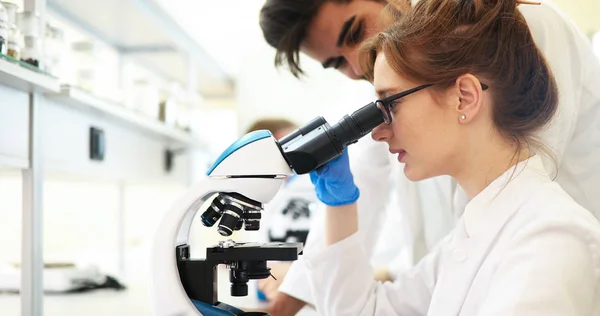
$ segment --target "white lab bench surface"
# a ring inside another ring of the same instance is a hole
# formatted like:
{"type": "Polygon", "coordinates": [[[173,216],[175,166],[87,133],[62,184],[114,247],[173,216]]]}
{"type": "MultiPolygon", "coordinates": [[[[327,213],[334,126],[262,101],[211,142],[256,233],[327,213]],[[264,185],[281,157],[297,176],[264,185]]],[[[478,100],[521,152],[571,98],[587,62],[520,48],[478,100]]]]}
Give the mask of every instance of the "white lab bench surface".
{"type": "MultiPolygon", "coordinates": [[[[44,314],[51,316],[113,316],[152,315],[147,294],[148,288],[141,284],[129,286],[126,291],[104,290],[98,290],[86,293],[62,294],[50,294],[44,296],[44,314]]],[[[249,282],[249,295],[245,297],[230,297],[229,290],[228,271],[220,265],[219,270],[219,300],[240,308],[259,308],[265,304],[258,301],[252,289],[255,281],[249,282]]],[[[3,316],[19,316],[19,296],[15,294],[0,294],[0,306],[3,316]]],[[[296,315],[301,316],[313,316],[318,315],[312,308],[305,308],[296,315]]]]}

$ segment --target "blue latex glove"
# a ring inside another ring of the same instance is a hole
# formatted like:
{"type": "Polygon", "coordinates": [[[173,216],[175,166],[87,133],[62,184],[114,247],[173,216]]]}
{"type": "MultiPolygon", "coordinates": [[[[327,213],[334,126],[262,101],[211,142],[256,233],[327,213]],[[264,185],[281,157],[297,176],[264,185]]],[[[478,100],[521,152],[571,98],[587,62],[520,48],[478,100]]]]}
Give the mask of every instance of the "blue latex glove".
{"type": "Polygon", "coordinates": [[[351,204],[357,201],[359,197],[359,190],[353,180],[353,176],[350,170],[348,152],[346,148],[341,156],[327,163],[321,167],[311,172],[310,177],[312,182],[315,186],[316,194],[318,199],[325,204],[331,206],[338,206],[351,204]]]}

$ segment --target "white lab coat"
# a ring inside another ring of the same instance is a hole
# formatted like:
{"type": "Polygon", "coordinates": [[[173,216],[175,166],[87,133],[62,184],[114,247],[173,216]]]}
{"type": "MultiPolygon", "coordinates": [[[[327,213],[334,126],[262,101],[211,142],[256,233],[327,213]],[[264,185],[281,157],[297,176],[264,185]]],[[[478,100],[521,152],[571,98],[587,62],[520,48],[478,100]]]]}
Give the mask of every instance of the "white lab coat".
{"type": "MultiPolygon", "coordinates": [[[[543,5],[520,5],[519,9],[526,18],[536,43],[546,58],[557,80],[560,95],[558,111],[553,122],[540,137],[555,153],[560,167],[556,180],[576,201],[600,218],[600,141],[600,63],[591,48],[591,44],[570,19],[560,12],[548,1],[542,0],[543,5]]],[[[397,251],[407,253],[406,259],[402,265],[391,266],[395,275],[417,263],[444,236],[455,226],[469,199],[450,177],[439,177],[415,183],[408,181],[402,172],[402,166],[392,159],[385,144],[377,144],[366,137],[350,148],[350,158],[352,170],[361,193],[359,201],[359,233],[355,240],[363,246],[366,256],[371,258],[386,217],[386,207],[401,214],[402,222],[398,223],[396,229],[389,230],[388,244],[397,243],[397,251]],[[392,190],[396,203],[392,205],[385,205],[392,190]],[[397,239],[393,239],[394,234],[398,234],[397,239]]],[[[293,264],[279,290],[309,303],[315,302],[308,284],[306,261],[302,258],[293,264]]],[[[323,221],[316,217],[305,248],[305,254],[321,250],[324,233],[323,221]]],[[[551,164],[547,164],[547,169],[551,170],[551,164]]]]}
{"type": "Polygon", "coordinates": [[[536,156],[518,164],[514,174],[512,168],[494,181],[472,200],[468,204],[459,225],[427,256],[415,268],[399,277],[394,283],[379,283],[374,281],[371,268],[359,241],[360,236],[355,234],[319,252],[307,255],[306,260],[317,309],[320,315],[350,316],[365,315],[419,315],[552,316],[600,316],[600,223],[586,210],[579,205],[555,182],[551,181],[545,172],[541,157],[536,156]]]}

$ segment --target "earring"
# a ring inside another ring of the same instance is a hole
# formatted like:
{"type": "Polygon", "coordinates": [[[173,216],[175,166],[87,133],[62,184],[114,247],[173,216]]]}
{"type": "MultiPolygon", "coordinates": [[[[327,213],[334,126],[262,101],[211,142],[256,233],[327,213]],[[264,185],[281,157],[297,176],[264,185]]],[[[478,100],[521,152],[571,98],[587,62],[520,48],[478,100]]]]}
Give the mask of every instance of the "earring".
{"type": "Polygon", "coordinates": [[[466,118],[466,114],[465,116],[464,114],[460,116],[461,121],[462,120],[465,120],[466,118]]]}

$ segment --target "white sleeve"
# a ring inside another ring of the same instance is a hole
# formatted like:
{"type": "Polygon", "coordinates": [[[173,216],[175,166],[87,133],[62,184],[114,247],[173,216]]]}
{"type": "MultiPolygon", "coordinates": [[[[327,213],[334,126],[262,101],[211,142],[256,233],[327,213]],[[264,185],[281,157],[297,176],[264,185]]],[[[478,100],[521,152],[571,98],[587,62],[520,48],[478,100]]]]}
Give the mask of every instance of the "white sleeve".
{"type": "MultiPolygon", "coordinates": [[[[390,192],[390,182],[391,166],[389,158],[390,154],[387,148],[387,144],[376,142],[368,135],[361,139],[358,143],[348,147],[351,167],[355,182],[361,192],[358,202],[359,232],[356,240],[365,251],[366,257],[371,258],[378,239],[390,192]]],[[[307,276],[307,269],[302,255],[292,266],[278,290],[310,304],[314,304],[314,299],[311,293],[307,276]]],[[[324,241],[325,231],[323,215],[323,206],[312,220],[312,224],[304,250],[304,255],[320,251],[324,248],[324,241]]]]}
{"type": "MultiPolygon", "coordinates": [[[[380,283],[374,280],[373,271],[364,251],[360,246],[360,236],[354,234],[318,253],[307,255],[306,260],[309,271],[310,282],[316,298],[315,305],[319,314],[340,316],[397,315],[407,316],[414,315],[426,315],[429,307],[436,281],[440,264],[441,251],[434,250],[412,269],[400,276],[393,282],[380,283]]],[[[448,237],[441,243],[447,243],[448,237]]]]}

